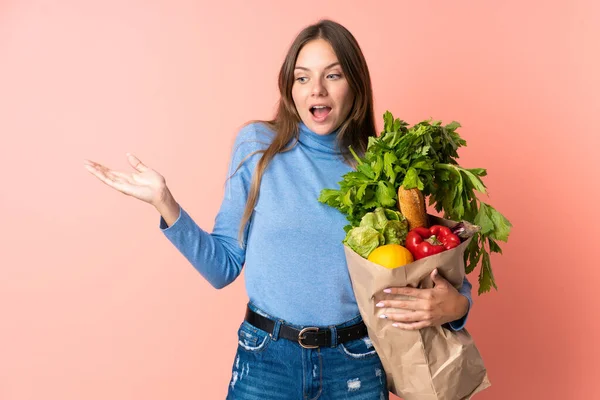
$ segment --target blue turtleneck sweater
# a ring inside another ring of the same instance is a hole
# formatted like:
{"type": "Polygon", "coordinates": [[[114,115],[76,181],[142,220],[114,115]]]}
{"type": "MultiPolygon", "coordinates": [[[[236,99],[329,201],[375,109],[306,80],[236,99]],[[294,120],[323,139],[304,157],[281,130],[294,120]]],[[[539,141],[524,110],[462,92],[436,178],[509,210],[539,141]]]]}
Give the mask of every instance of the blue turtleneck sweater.
{"type": "MultiPolygon", "coordinates": [[[[252,218],[246,226],[247,243],[245,250],[238,244],[238,230],[250,187],[252,173],[262,153],[251,155],[235,173],[238,164],[256,150],[265,149],[275,134],[262,123],[253,123],[241,129],[235,140],[227,177],[233,175],[226,183],[224,197],[211,234],[201,229],[181,206],[179,218],[169,227],[160,217],[160,228],[165,235],[198,271],[216,288],[222,288],[237,278],[245,265],[245,281],[248,297],[255,305],[272,315],[297,325],[335,325],[348,320],[359,314],[346,263],[342,241],[346,235],[343,228],[348,223],[344,215],[336,209],[316,201],[322,189],[338,187],[343,175],[353,169],[343,161],[336,140],[336,132],[326,135],[317,135],[301,122],[299,128],[299,141],[291,151],[277,154],[267,168],[263,176],[259,196],[252,218]]],[[[471,301],[471,284],[465,279],[461,292],[471,301]]],[[[467,316],[450,324],[455,329],[462,329],[467,316]]]]}

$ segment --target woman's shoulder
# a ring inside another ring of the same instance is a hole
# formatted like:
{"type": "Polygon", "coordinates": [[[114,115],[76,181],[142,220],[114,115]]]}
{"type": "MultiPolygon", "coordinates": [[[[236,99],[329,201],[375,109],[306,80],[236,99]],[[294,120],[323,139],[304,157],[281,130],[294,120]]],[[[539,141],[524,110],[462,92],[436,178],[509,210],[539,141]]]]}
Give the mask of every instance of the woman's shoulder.
{"type": "Polygon", "coordinates": [[[242,141],[253,140],[261,141],[271,143],[276,133],[268,126],[266,122],[260,121],[252,121],[245,124],[239,129],[236,140],[242,142],[242,141]]]}
{"type": "Polygon", "coordinates": [[[234,142],[233,149],[233,153],[244,157],[258,150],[265,150],[272,142],[275,134],[271,128],[265,123],[261,121],[252,121],[245,124],[239,129],[234,142]]]}

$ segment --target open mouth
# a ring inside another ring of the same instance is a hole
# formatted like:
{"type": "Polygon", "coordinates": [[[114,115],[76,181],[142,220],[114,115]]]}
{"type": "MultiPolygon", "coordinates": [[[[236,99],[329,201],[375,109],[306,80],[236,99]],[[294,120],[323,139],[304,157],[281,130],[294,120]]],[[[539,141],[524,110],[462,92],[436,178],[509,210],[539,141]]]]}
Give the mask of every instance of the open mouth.
{"type": "Polygon", "coordinates": [[[316,120],[322,121],[323,120],[328,116],[331,111],[331,107],[325,106],[314,106],[310,108],[310,112],[312,113],[316,120]]]}

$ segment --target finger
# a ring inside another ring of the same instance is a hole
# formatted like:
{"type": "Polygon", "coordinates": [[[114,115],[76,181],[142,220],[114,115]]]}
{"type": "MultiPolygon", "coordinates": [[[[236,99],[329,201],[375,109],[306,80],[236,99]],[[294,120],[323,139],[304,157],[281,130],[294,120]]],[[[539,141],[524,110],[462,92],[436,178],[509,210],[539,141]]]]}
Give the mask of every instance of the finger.
{"type": "Polygon", "coordinates": [[[131,174],[117,171],[112,171],[112,170],[107,173],[116,181],[125,182],[131,184],[135,184],[135,181],[131,179],[131,174]]]}
{"type": "Polygon", "coordinates": [[[435,286],[444,285],[448,284],[448,282],[444,277],[440,275],[437,268],[436,268],[431,272],[430,276],[435,285],[435,286]]]}
{"type": "Polygon", "coordinates": [[[85,160],[84,166],[88,171],[92,172],[92,170],[94,170],[99,173],[109,176],[115,172],[116,172],[101,164],[90,160],[85,160]]]}
{"type": "Polygon", "coordinates": [[[430,322],[426,321],[419,321],[421,322],[408,323],[396,322],[392,324],[392,326],[400,329],[409,330],[416,330],[431,326],[432,326],[430,322]]]}
{"type": "Polygon", "coordinates": [[[89,167],[91,167],[100,173],[104,174],[108,178],[114,181],[119,181],[126,182],[131,184],[135,182],[131,178],[131,174],[112,170],[107,167],[103,165],[90,160],[84,160],[84,166],[88,171],[92,172],[89,167]]]}
{"type": "Polygon", "coordinates": [[[98,167],[90,165],[85,165],[86,170],[106,184],[110,186],[113,186],[113,182],[114,183],[109,174],[109,172],[106,168],[98,167]]]}
{"type": "Polygon", "coordinates": [[[130,153],[127,153],[127,157],[129,162],[136,170],[140,172],[144,172],[148,170],[148,167],[143,164],[139,159],[130,153]]]}
{"type": "Polygon", "coordinates": [[[85,159],[84,161],[84,165],[93,166],[91,167],[98,168],[107,168],[103,166],[103,165],[91,160],[85,159]]]}
{"type": "Polygon", "coordinates": [[[386,319],[397,322],[408,323],[412,323],[424,321],[428,321],[432,318],[429,313],[422,311],[414,311],[407,313],[386,313],[386,319]]]}
{"type": "Polygon", "coordinates": [[[435,282],[437,277],[439,276],[437,269],[436,267],[430,274],[430,278],[435,282]]]}
{"type": "Polygon", "coordinates": [[[388,288],[383,291],[386,293],[408,296],[421,299],[427,299],[431,298],[431,292],[430,294],[431,289],[422,289],[407,287],[395,287],[391,288],[388,288]]]}
{"type": "Polygon", "coordinates": [[[95,164],[97,165],[93,167],[93,171],[97,173],[95,175],[100,176],[114,182],[118,181],[122,181],[123,175],[122,177],[123,174],[119,172],[111,170],[108,168],[99,164],[95,164]]]}
{"type": "Polygon", "coordinates": [[[384,309],[386,310],[381,310],[383,311],[378,317],[382,319],[388,319],[389,315],[394,314],[403,314],[412,313],[416,311],[414,310],[400,309],[384,309]],[[391,313],[391,314],[387,314],[389,313],[387,312],[391,313]]]}
{"type": "Polygon", "coordinates": [[[127,180],[124,180],[119,177],[115,175],[115,173],[104,167],[95,168],[89,165],[85,165],[86,170],[103,182],[103,183],[124,193],[128,193],[128,187],[131,187],[127,184],[127,180]]]}
{"type": "Polygon", "coordinates": [[[416,299],[414,300],[383,300],[376,304],[376,307],[381,308],[403,309],[406,310],[427,310],[428,308],[427,303],[420,299],[416,299]]]}

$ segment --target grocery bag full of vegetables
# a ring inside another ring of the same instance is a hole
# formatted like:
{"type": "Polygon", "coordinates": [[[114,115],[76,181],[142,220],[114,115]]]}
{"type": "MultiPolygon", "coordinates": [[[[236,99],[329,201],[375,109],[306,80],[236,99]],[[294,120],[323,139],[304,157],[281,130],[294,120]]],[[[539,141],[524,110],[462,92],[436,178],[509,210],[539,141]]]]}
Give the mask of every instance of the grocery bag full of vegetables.
{"type": "Polygon", "coordinates": [[[412,126],[386,112],[384,116],[384,130],[379,137],[370,137],[366,153],[360,157],[350,149],[357,163],[356,170],[344,175],[339,189],[324,189],[318,200],[336,208],[346,215],[349,223],[345,228],[344,249],[355,296],[373,344],[379,355],[385,370],[390,391],[406,400],[454,400],[469,399],[476,393],[490,386],[484,363],[467,328],[455,331],[445,326],[428,327],[413,331],[394,328],[389,320],[379,318],[387,309],[374,307],[380,301],[399,297],[382,292],[388,287],[403,286],[432,288],[430,273],[435,269],[458,289],[466,276],[481,262],[479,277],[479,295],[496,287],[490,261],[490,252],[502,253],[498,241],[507,241],[511,226],[510,222],[492,206],[479,200],[474,192],[487,193],[482,178],[487,170],[479,168],[466,169],[457,164],[458,148],[467,144],[455,130],[461,125],[456,122],[443,126],[440,121],[424,121],[412,126]],[[427,214],[425,199],[439,212],[443,212],[443,218],[427,214]]]}

